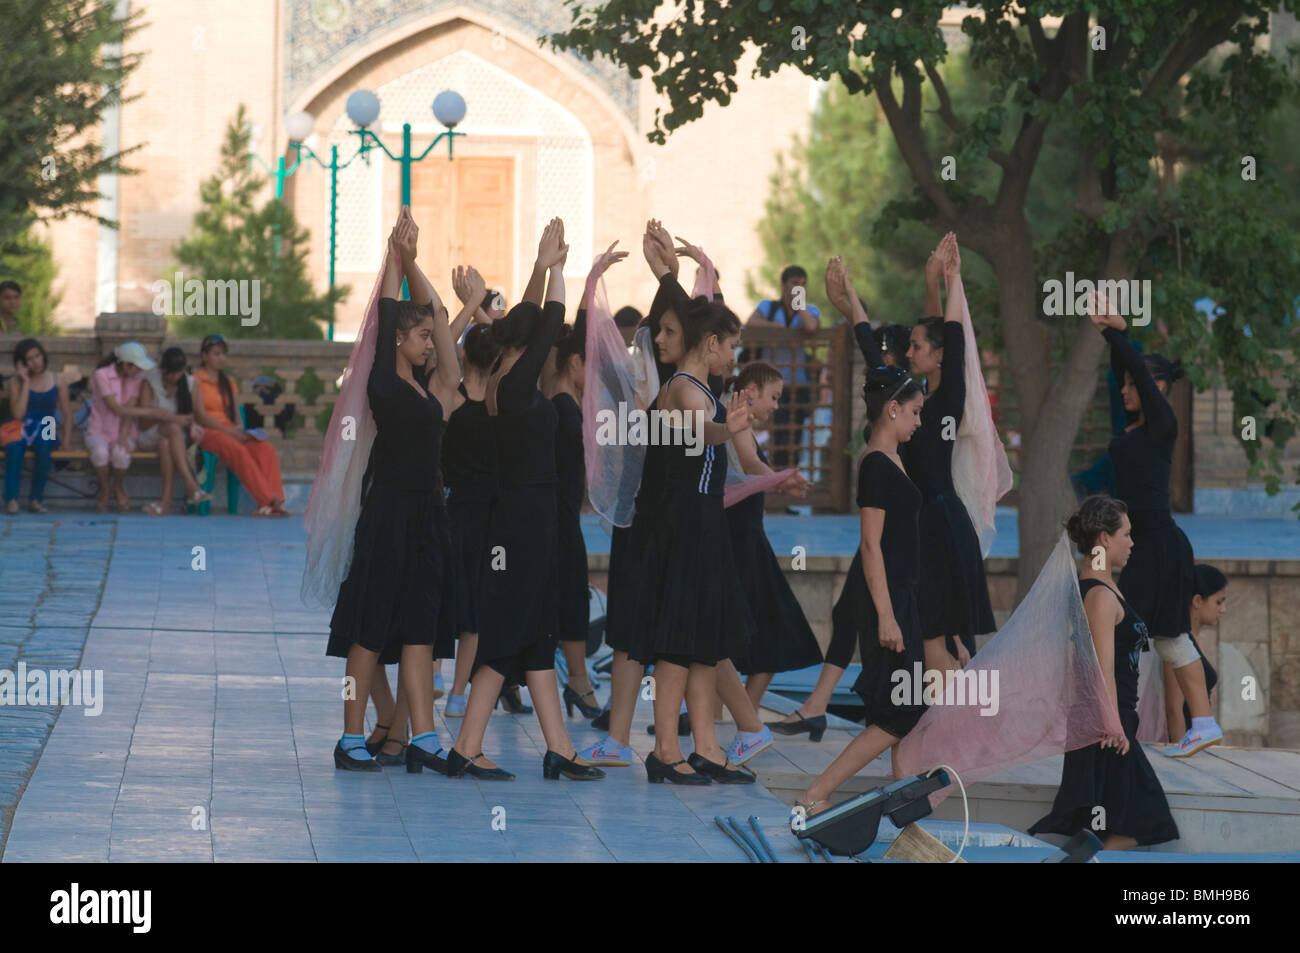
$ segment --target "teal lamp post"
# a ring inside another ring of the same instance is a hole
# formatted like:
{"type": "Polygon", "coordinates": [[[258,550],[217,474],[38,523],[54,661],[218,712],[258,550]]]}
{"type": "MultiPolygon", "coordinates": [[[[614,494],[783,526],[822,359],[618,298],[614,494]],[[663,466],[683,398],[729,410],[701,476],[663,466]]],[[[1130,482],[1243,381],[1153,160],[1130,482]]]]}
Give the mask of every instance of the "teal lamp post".
{"type": "MultiPolygon", "coordinates": [[[[346,100],[346,111],[349,117],[359,128],[354,131],[360,141],[359,153],[369,163],[369,152],[377,146],[389,158],[401,165],[401,204],[409,206],[411,202],[411,165],[426,158],[445,136],[448,140],[448,160],[452,161],[454,136],[465,134],[455,132],[453,128],[465,118],[466,106],[463,96],[451,90],[445,90],[435,97],[432,108],[436,120],[446,128],[418,156],[412,153],[411,126],[408,122],[403,125],[401,155],[394,155],[368,127],[377,120],[380,110],[380,101],[372,91],[356,90],[346,100]]],[[[406,300],[409,296],[405,281],[403,281],[402,296],[406,300]]]]}

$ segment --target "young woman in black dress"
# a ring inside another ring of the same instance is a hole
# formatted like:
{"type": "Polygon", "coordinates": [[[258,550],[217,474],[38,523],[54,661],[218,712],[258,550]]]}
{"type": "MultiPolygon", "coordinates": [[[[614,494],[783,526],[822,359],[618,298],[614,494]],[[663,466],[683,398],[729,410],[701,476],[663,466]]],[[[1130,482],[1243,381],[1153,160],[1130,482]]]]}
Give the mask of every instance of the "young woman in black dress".
{"type": "MultiPolygon", "coordinates": [[[[949,288],[945,318],[927,317],[914,328],[907,357],[912,373],[926,378],[927,386],[921,428],[901,452],[907,471],[924,496],[918,525],[923,542],[920,603],[928,670],[952,670],[964,667],[975,650],[975,636],[995,631],[979,539],[968,513],[954,487],[952,471],[953,452],[966,401],[965,361],[960,256],[954,234],[944,236],[927,266],[927,285],[937,260],[949,288]]],[[[935,305],[927,293],[927,307],[935,305]]]]}
{"type": "MultiPolygon", "coordinates": [[[[477,307],[474,316],[480,321],[467,331],[463,344],[463,379],[457,391],[444,431],[442,450],[444,476],[448,491],[447,506],[457,579],[457,650],[453,683],[444,708],[444,717],[464,717],[467,697],[467,688],[478,645],[478,605],[483,553],[483,541],[491,492],[494,448],[483,398],[487,380],[500,350],[492,339],[491,322],[494,312],[477,307]]],[[[458,270],[452,280],[463,300],[484,294],[481,277],[458,270]]]]}
{"type": "MultiPolygon", "coordinates": [[[[750,606],[754,627],[747,656],[735,662],[739,671],[746,674],[745,690],[756,710],[775,673],[802,669],[822,662],[822,652],[802,610],[787,581],[763,528],[765,493],[756,493],[725,509],[737,572],[750,606]]],[[[756,362],[746,365],[730,384],[749,403],[755,425],[767,422],[778,407],[784,381],[779,371],[770,364],[756,362]]],[[[747,475],[772,472],[751,427],[737,434],[733,441],[739,461],[747,475]]],[[[777,490],[801,496],[809,483],[798,471],[777,490]]]]}
{"type": "MultiPolygon", "coordinates": [[[[833,617],[832,635],[818,680],[813,690],[795,711],[780,721],[766,723],[774,732],[787,735],[807,733],[812,741],[820,741],[826,729],[826,713],[837,686],[851,662],[858,645],[858,636],[855,626],[848,624],[838,625],[833,617]]],[[[867,370],[883,366],[893,367],[887,354],[883,353],[879,343],[880,337],[874,333],[861,299],[856,291],[840,256],[828,260],[826,275],[827,298],[851,323],[855,340],[864,359],[867,370]]]]}
{"type": "MultiPolygon", "coordinates": [[[[1091,319],[1110,345],[1112,371],[1122,384],[1121,393],[1131,424],[1110,442],[1109,452],[1115,473],[1116,496],[1127,504],[1133,525],[1134,550],[1119,578],[1119,587],[1148,626],[1161,660],[1171,665],[1178,686],[1190,710],[1193,722],[1177,745],[1165,753],[1184,758],[1222,740],[1222,732],[1212,715],[1200,655],[1189,639],[1189,609],[1194,588],[1194,559],[1191,546],[1171,516],[1169,486],[1173,450],[1178,430],[1177,418],[1167,399],[1168,389],[1184,372],[1158,355],[1139,356],[1128,341],[1124,319],[1116,314],[1104,295],[1094,295],[1091,319]]],[[[1166,698],[1168,723],[1177,725],[1179,709],[1168,710],[1173,694],[1166,698]]]]}
{"type": "Polygon", "coordinates": [[[1179,835],[1161,785],[1137,740],[1137,691],[1140,651],[1147,637],[1147,626],[1111,583],[1113,568],[1126,566],[1135,543],[1125,505],[1102,494],[1085,499],[1065,525],[1069,536],[1084,557],[1080,571],[1080,591],[1098,659],[1125,734],[1065,753],[1061,784],[1050,813],[1028,829],[1030,834],[1048,833],[1071,836],[1086,828],[1103,832],[1104,849],[1119,850],[1177,839],[1179,835]]]}
{"type": "Polygon", "coordinates": [[[344,733],[333,754],[337,769],[379,771],[379,766],[366,749],[362,732],[365,709],[378,663],[400,651],[399,700],[408,703],[413,736],[404,758],[409,772],[442,764],[433,717],[432,657],[450,652],[455,612],[454,578],[439,459],[443,406],[450,402],[460,375],[445,308],[415,262],[418,231],[405,206],[391,237],[381,286],[375,356],[366,392],[377,428],[371,460],[371,480],[355,530],[350,569],[338,592],[327,654],[347,658],[347,673],[354,690],[344,701],[344,733]],[[413,296],[410,302],[395,301],[404,273],[413,296]],[[428,362],[436,353],[438,360],[432,375],[427,372],[428,362]]]}
{"type": "Polygon", "coordinates": [[[904,471],[898,450],[920,428],[923,398],[920,385],[900,369],[881,366],[868,369],[864,387],[869,431],[866,453],[859,466],[857,501],[860,508],[861,542],[832,615],[836,632],[851,631],[857,636],[863,669],[854,686],[866,708],[866,727],[802,794],[795,806],[806,818],[829,808],[830,794],[910,731],[924,712],[924,704],[899,704],[894,701],[895,673],[908,674],[925,657],[917,598],[920,568],[918,516],[923,496],[904,471]]]}
{"type": "Polygon", "coordinates": [[[562,270],[567,254],[562,223],[554,218],[543,233],[532,280],[522,302],[491,327],[502,352],[487,383],[484,396],[494,441],[496,466],[485,534],[479,608],[479,642],[464,723],[448,758],[449,775],[509,781],[514,778],[482,755],[482,742],[490,715],[505,682],[526,679],[548,747],[542,763],[544,778],[593,780],[605,776],[601,770],[579,762],[566,730],[553,673],[557,583],[556,554],[558,528],[556,510],[555,409],[537,390],[538,376],[564,319],[564,282],[562,270]],[[530,297],[549,273],[544,307],[530,297]]]}

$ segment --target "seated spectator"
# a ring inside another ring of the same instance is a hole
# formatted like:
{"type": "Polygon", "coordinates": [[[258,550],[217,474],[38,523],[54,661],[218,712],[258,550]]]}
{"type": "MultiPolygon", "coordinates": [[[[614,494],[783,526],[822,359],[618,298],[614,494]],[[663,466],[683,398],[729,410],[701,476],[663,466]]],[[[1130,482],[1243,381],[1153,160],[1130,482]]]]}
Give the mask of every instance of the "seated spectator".
{"type": "Polygon", "coordinates": [[[85,440],[91,463],[99,479],[99,491],[96,502],[97,512],[106,512],[110,493],[114,498],[119,512],[128,512],[130,504],[122,484],[137,442],[136,419],[148,411],[141,403],[141,387],[144,373],[156,367],[139,342],[126,342],[100,363],[91,378],[91,409],[85,440]]]}
{"type": "Polygon", "coordinates": [[[16,281],[6,280],[0,283],[0,334],[20,331],[18,313],[21,303],[22,289],[16,281]]]}
{"type": "Polygon", "coordinates": [[[47,353],[36,339],[26,338],[16,345],[12,356],[17,373],[7,382],[6,390],[13,421],[5,426],[4,450],[6,458],[5,489],[6,513],[18,514],[21,476],[24,456],[29,448],[34,452],[34,460],[29,511],[37,513],[46,512],[43,497],[51,466],[51,452],[59,446],[58,429],[61,424],[66,434],[71,421],[67,390],[62,380],[49,368],[47,353]]]}
{"type": "Polygon", "coordinates": [[[223,371],[228,355],[228,346],[223,335],[212,334],[201,342],[201,366],[194,376],[199,388],[200,399],[194,402],[194,417],[200,428],[199,448],[215,454],[228,467],[234,471],[240,482],[247,489],[257,505],[256,516],[288,516],[278,457],[273,445],[240,426],[235,399],[237,383],[223,371]]]}
{"type": "Polygon", "coordinates": [[[175,477],[178,473],[185,487],[187,503],[196,505],[210,499],[210,494],[202,490],[192,472],[187,451],[188,430],[193,421],[193,397],[194,379],[188,372],[185,354],[179,347],[170,347],[163,352],[158,366],[147,374],[142,385],[142,406],[147,409],[140,418],[153,425],[139,433],[137,447],[141,450],[157,450],[162,479],[160,500],[145,505],[142,510],[151,515],[167,515],[171,510],[175,477]]]}

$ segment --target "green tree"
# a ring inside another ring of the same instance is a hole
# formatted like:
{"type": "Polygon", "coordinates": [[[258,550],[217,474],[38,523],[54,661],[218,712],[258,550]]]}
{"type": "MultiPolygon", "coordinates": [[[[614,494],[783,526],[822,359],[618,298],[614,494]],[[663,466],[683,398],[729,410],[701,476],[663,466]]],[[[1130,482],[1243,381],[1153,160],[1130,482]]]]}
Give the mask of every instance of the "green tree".
{"type": "MultiPolygon", "coordinates": [[[[1066,470],[1074,435],[1094,393],[1105,342],[1087,319],[1044,316],[1042,282],[1067,272],[1113,281],[1149,276],[1169,340],[1160,346],[1185,359],[1202,382],[1220,371],[1239,400],[1278,377],[1291,389],[1300,384],[1294,334],[1281,318],[1291,312],[1300,250],[1294,230],[1281,228],[1267,198],[1286,186],[1267,165],[1244,179],[1241,157],[1264,155],[1270,130],[1264,120],[1296,85],[1283,63],[1260,46],[1274,4],[1250,0],[1109,0],[1103,3],[994,0],[961,20],[972,63],[992,94],[975,107],[958,110],[941,70],[950,52],[939,24],[945,0],[914,0],[898,11],[896,0],[787,0],[725,5],[714,0],[687,0],[675,19],[655,21],[658,0],[614,0],[593,5],[571,0],[572,28],[549,38],[554,47],[612,59],[637,75],[648,74],[669,107],[657,110],[651,142],[701,115],[706,101],[725,104],[736,90],[736,66],[750,43],[758,47],[757,76],[791,65],[816,79],[837,78],[850,93],[874,96],[914,186],[914,193],[889,205],[882,217],[921,222],[935,234],[953,229],[966,248],[985,259],[996,278],[997,316],[1021,415],[1020,590],[1024,593],[1057,541],[1061,519],[1073,503],[1066,470]],[[1049,240],[1034,231],[1028,207],[1050,129],[1064,130],[1075,154],[1069,213],[1049,240]],[[1225,156],[1194,156],[1192,132],[1207,126],[1237,161],[1237,178],[1229,181],[1225,156]],[[1191,302],[1208,292],[1232,318],[1209,333],[1191,302]],[[1197,231],[1196,276],[1176,254],[1197,231]],[[1215,183],[1220,216],[1205,218],[1208,183],[1215,183]],[[1046,360],[1059,333],[1069,340],[1061,362],[1046,360]],[[956,158],[956,179],[941,177],[942,156],[956,158]],[[1240,206],[1263,211],[1264,221],[1230,213],[1240,206]],[[936,106],[929,118],[922,108],[927,87],[936,106]]],[[[1267,410],[1277,438],[1295,424],[1300,404],[1280,398],[1267,410]]],[[[1282,7],[1295,13],[1300,0],[1283,0],[1282,7]]],[[[1252,460],[1259,460],[1258,444],[1246,444],[1252,460]]]]}
{"type": "Polygon", "coordinates": [[[122,54],[123,43],[140,28],[140,11],[121,19],[115,17],[113,0],[6,0],[0,47],[0,226],[0,251],[23,253],[27,229],[37,218],[60,219],[73,215],[90,217],[105,225],[117,227],[91,210],[100,196],[97,179],[102,174],[133,172],[121,164],[124,158],[140,146],[104,155],[97,132],[106,108],[127,101],[120,94],[125,81],[143,54],[122,54]]]}
{"type": "Polygon", "coordinates": [[[53,284],[59,271],[53,257],[52,246],[46,239],[30,231],[15,240],[8,251],[0,254],[0,280],[16,280],[22,288],[22,300],[18,313],[18,331],[27,336],[48,336],[60,334],[60,329],[52,317],[63,295],[54,293],[53,284]]]}
{"type": "Polygon", "coordinates": [[[227,128],[218,171],[200,185],[201,204],[190,236],[175,248],[176,265],[163,278],[170,289],[175,283],[175,273],[180,271],[187,286],[190,280],[224,282],[256,282],[260,315],[257,323],[247,325],[225,300],[196,296],[190,304],[184,294],[184,315],[173,314],[173,298],[167,292],[158,303],[167,311],[180,334],[200,336],[215,332],[231,337],[322,339],[321,322],[327,321],[334,306],[345,299],[351,288],[342,285],[323,295],[316,295],[307,271],[309,231],[300,227],[285,202],[275,198],[259,208],[256,200],[267,179],[253,170],[249,160],[251,127],[243,104],[227,128]]]}

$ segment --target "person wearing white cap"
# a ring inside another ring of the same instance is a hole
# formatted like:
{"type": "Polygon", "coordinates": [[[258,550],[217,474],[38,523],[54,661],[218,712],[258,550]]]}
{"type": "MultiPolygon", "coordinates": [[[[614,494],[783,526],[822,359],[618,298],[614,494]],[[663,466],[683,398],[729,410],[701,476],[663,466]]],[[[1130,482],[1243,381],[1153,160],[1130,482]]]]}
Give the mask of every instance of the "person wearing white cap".
{"type": "Polygon", "coordinates": [[[122,485],[137,438],[135,419],[149,412],[141,404],[142,372],[152,370],[156,365],[139,342],[127,342],[116,347],[113,353],[103,360],[92,376],[91,413],[85,437],[88,452],[99,481],[99,491],[96,502],[97,511],[106,512],[111,493],[120,512],[129,511],[129,500],[122,485]]]}

